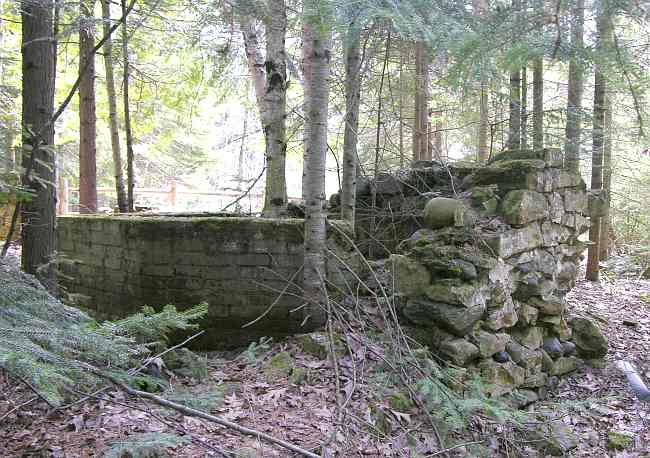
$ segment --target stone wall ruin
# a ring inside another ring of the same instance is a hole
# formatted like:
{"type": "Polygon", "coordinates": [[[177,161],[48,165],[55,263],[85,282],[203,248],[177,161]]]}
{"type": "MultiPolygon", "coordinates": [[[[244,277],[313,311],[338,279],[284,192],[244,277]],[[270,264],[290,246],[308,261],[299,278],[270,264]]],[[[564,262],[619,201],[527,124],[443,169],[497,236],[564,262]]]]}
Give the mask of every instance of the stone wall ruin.
{"type": "MultiPolygon", "coordinates": [[[[359,186],[356,237],[357,244],[386,281],[384,288],[393,291],[394,303],[407,334],[456,365],[480,372],[495,396],[516,392],[533,401],[562,375],[579,367],[586,360],[603,357],[608,344],[592,320],[570,315],[564,296],[574,285],[585,244],[578,238],[589,228],[589,217],[600,200],[590,197],[580,176],[563,169],[560,150],[537,151],[503,152],[484,167],[462,164],[416,163],[414,167],[393,175],[383,174],[359,186]]],[[[203,301],[209,303],[209,315],[202,325],[208,331],[196,345],[205,349],[242,346],[260,337],[303,333],[318,324],[306,322],[308,309],[301,307],[300,286],[303,257],[303,221],[217,216],[71,216],[58,218],[59,248],[63,258],[61,284],[70,292],[86,295],[98,315],[114,317],[136,312],[142,304],[190,306],[203,301]],[[254,325],[242,329],[242,325],[262,316],[254,325]]],[[[354,249],[331,230],[327,246],[364,276],[354,249]]],[[[355,278],[329,256],[328,279],[343,291],[356,291],[355,278]]],[[[345,233],[345,226],[330,218],[330,224],[345,233]]]]}
{"type": "Polygon", "coordinates": [[[601,358],[607,350],[607,343],[596,325],[590,319],[570,316],[564,296],[574,285],[585,244],[578,237],[589,228],[589,197],[581,177],[562,168],[562,156],[560,150],[545,150],[538,153],[528,152],[504,153],[486,166],[474,170],[462,177],[450,177],[457,181],[456,194],[450,198],[447,189],[427,201],[415,221],[422,226],[397,246],[395,253],[377,263],[394,285],[395,303],[408,334],[417,341],[436,351],[455,365],[475,368],[489,384],[492,395],[502,395],[515,391],[531,403],[562,375],[579,367],[585,359],[601,358]]]}

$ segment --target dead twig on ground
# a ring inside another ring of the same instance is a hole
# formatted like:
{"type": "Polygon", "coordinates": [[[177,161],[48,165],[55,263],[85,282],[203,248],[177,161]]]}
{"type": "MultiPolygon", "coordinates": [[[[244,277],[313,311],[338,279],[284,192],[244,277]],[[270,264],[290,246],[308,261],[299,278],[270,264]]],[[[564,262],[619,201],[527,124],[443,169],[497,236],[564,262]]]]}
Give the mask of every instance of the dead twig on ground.
{"type": "Polygon", "coordinates": [[[249,428],[244,427],[238,424],[216,416],[167,400],[154,394],[138,390],[132,388],[108,374],[90,365],[85,365],[86,368],[97,376],[107,379],[117,387],[130,395],[150,400],[161,406],[173,409],[185,415],[201,418],[220,425],[234,430],[246,435],[252,436],[282,447],[309,458],[320,458],[318,455],[289,442],[274,437],[262,432],[249,428]]]}

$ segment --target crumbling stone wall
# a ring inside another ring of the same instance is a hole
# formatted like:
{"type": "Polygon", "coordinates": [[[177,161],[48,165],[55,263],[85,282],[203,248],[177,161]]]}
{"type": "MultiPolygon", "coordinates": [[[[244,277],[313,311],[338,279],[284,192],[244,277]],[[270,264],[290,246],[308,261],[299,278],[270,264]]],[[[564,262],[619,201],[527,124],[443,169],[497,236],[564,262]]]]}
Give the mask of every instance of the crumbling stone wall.
{"type": "MultiPolygon", "coordinates": [[[[204,349],[242,346],[263,336],[278,336],[303,332],[318,324],[308,319],[309,307],[301,307],[300,291],[303,259],[303,221],[298,219],[283,220],[233,217],[194,217],[188,216],[63,216],[58,218],[58,244],[61,257],[61,285],[69,292],[87,296],[85,303],[100,317],[121,317],[138,311],[144,305],[158,306],[170,303],[182,307],[204,302],[209,303],[209,315],[201,325],[206,332],[193,344],[204,349]],[[262,316],[262,320],[242,330],[242,325],[262,316]]],[[[331,234],[329,242],[330,248],[338,247],[335,236],[331,234]]],[[[336,266],[330,263],[331,279],[336,275],[336,266]]]]}
{"type": "Polygon", "coordinates": [[[581,177],[562,168],[562,156],[560,150],[545,150],[537,153],[529,152],[506,153],[463,178],[455,197],[436,197],[428,200],[421,215],[422,227],[397,247],[397,252],[382,262],[393,281],[399,311],[408,332],[413,338],[435,350],[456,365],[472,367],[483,375],[495,396],[515,392],[528,402],[533,401],[562,375],[579,367],[585,359],[602,357],[607,350],[607,343],[596,325],[590,319],[569,316],[564,295],[574,286],[580,260],[585,247],[578,237],[588,229],[589,197],[581,177]]]}

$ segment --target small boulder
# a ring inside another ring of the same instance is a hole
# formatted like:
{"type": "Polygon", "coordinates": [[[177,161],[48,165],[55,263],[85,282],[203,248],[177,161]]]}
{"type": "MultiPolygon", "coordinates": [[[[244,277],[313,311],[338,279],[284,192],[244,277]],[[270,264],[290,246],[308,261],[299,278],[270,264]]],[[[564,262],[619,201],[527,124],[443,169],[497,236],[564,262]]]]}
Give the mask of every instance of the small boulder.
{"type": "Polygon", "coordinates": [[[457,199],[441,197],[437,197],[430,200],[425,206],[423,216],[425,227],[432,229],[438,229],[451,226],[460,227],[464,227],[471,226],[476,219],[474,214],[463,201],[457,199]]]}
{"type": "Polygon", "coordinates": [[[295,364],[295,362],[289,353],[285,351],[275,354],[265,365],[263,371],[265,379],[270,382],[275,382],[290,375],[295,364]]]}
{"type": "Polygon", "coordinates": [[[516,329],[512,331],[513,337],[522,345],[526,347],[531,350],[536,350],[542,346],[543,338],[541,330],[539,327],[531,327],[523,329],[516,329]]]}
{"type": "Polygon", "coordinates": [[[442,302],[460,305],[465,307],[486,306],[486,299],[483,286],[475,283],[466,283],[451,279],[442,279],[434,282],[424,290],[424,294],[431,300],[437,302],[442,302]]]}
{"type": "Polygon", "coordinates": [[[395,290],[400,293],[410,297],[416,296],[424,292],[431,282],[431,276],[427,268],[415,261],[403,255],[392,254],[385,264],[385,268],[392,274],[395,290]]]}
{"type": "Polygon", "coordinates": [[[482,317],[485,311],[485,305],[478,305],[471,307],[465,307],[439,302],[435,302],[421,298],[416,298],[408,301],[402,313],[414,324],[422,327],[439,326],[460,337],[465,336],[482,317]]]}
{"type": "Polygon", "coordinates": [[[577,447],[578,443],[578,439],[571,427],[563,423],[556,422],[552,422],[548,429],[548,433],[546,440],[547,452],[556,455],[564,456],[569,451],[577,447]]]}
{"type": "Polygon", "coordinates": [[[484,324],[486,328],[495,331],[514,326],[518,320],[518,315],[513,300],[508,296],[502,307],[489,311],[489,312],[484,324]]]}
{"type": "Polygon", "coordinates": [[[612,430],[607,433],[607,447],[612,450],[623,450],[632,447],[634,444],[635,435],[633,433],[626,431],[620,431],[612,430]]]}
{"type": "Polygon", "coordinates": [[[531,297],[527,302],[534,307],[538,309],[541,314],[548,315],[559,315],[563,314],[566,309],[566,301],[553,295],[549,295],[544,297],[531,297]]]}
{"type": "Polygon", "coordinates": [[[518,409],[523,409],[529,405],[539,400],[539,397],[536,391],[529,389],[517,389],[512,392],[505,397],[506,402],[518,409]]]}
{"type": "MultiPolygon", "coordinates": [[[[326,359],[328,357],[329,349],[329,338],[325,333],[315,332],[314,333],[304,334],[295,336],[296,343],[302,351],[315,357],[322,360],[326,359]]],[[[335,342],[335,347],[340,346],[340,342],[335,342]]]]}
{"type": "Polygon", "coordinates": [[[440,347],[440,353],[445,357],[458,366],[464,366],[471,361],[475,359],[479,356],[479,349],[473,344],[464,339],[457,339],[449,340],[442,343],[440,347]]]}
{"type": "Polygon", "coordinates": [[[608,349],[608,341],[594,320],[584,317],[574,317],[569,321],[569,325],[573,332],[573,341],[577,348],[578,352],[582,357],[589,358],[600,358],[604,357],[608,349]]]}
{"type": "Polygon", "coordinates": [[[533,370],[539,370],[542,366],[542,356],[541,352],[531,350],[521,345],[515,341],[511,341],[507,344],[506,349],[512,360],[522,367],[533,370]]]}
{"type": "Polygon", "coordinates": [[[555,360],[549,372],[550,375],[555,376],[560,376],[573,371],[577,369],[581,363],[580,359],[570,356],[572,357],[561,357],[555,360]]]}
{"type": "Polygon", "coordinates": [[[510,360],[510,355],[505,351],[501,351],[496,353],[493,355],[494,362],[495,361],[499,363],[504,363],[510,360]]]}
{"type": "Polygon", "coordinates": [[[559,340],[555,337],[552,337],[544,339],[543,344],[543,348],[551,358],[555,359],[560,357],[564,355],[564,349],[562,345],[559,340]]]}
{"type": "Polygon", "coordinates": [[[548,204],[547,200],[543,194],[534,191],[520,190],[515,190],[509,192],[502,201],[501,206],[501,212],[506,222],[512,225],[521,226],[540,219],[548,217],[548,204]]]}
{"type": "Polygon", "coordinates": [[[563,348],[563,352],[565,356],[570,356],[574,354],[576,350],[576,346],[573,342],[567,341],[562,341],[561,344],[563,348]]]}
{"type": "Polygon", "coordinates": [[[487,358],[506,349],[506,345],[510,339],[510,335],[503,333],[492,333],[481,330],[475,332],[472,336],[475,342],[478,346],[481,357],[487,358]]]}
{"type": "Polygon", "coordinates": [[[536,324],[539,313],[538,309],[530,305],[525,303],[521,303],[518,311],[519,321],[519,325],[522,327],[534,326],[536,324]]]}
{"type": "Polygon", "coordinates": [[[484,381],[488,384],[487,391],[494,397],[509,393],[519,386],[524,382],[525,374],[525,370],[513,362],[509,361],[505,363],[498,363],[493,360],[484,360],[479,364],[479,368],[484,381]]]}

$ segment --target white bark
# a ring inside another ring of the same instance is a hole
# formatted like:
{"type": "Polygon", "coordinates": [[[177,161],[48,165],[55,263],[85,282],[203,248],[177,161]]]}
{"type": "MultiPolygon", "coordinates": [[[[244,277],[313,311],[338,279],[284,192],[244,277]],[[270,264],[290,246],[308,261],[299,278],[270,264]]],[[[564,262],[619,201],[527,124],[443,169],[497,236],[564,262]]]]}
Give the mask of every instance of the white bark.
{"type": "MultiPolygon", "coordinates": [[[[310,317],[311,325],[321,325],[326,319],[325,267],[326,215],[327,202],[325,192],[325,174],[327,141],[330,62],[330,39],[331,33],[322,22],[312,26],[311,52],[308,58],[310,70],[309,81],[309,104],[307,112],[307,122],[309,126],[309,135],[307,139],[305,165],[305,245],[303,285],[305,297],[308,304],[306,310],[310,317]]],[[[318,0],[309,0],[306,9],[310,11],[318,11],[318,0]]]]}

